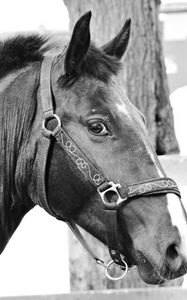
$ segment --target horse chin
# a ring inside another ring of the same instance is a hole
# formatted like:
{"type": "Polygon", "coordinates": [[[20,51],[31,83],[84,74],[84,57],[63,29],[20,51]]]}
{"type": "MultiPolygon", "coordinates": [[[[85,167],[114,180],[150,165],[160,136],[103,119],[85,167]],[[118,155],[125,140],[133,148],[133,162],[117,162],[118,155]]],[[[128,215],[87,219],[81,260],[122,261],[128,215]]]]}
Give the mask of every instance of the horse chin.
{"type": "Polygon", "coordinates": [[[141,278],[145,283],[152,285],[160,285],[164,284],[167,280],[168,279],[164,279],[153,267],[151,269],[150,267],[148,268],[141,264],[139,265],[138,266],[138,271],[141,278]]]}
{"type": "Polygon", "coordinates": [[[167,280],[163,279],[165,278],[160,277],[160,275],[156,272],[154,270],[151,272],[147,271],[145,268],[139,267],[138,268],[139,274],[142,280],[146,283],[152,285],[163,285],[167,280]]]}
{"type": "Polygon", "coordinates": [[[162,276],[160,269],[159,271],[157,266],[156,268],[156,264],[152,263],[150,259],[146,258],[146,257],[143,253],[139,251],[137,254],[137,265],[139,273],[140,276],[145,283],[155,285],[161,285],[165,283],[168,279],[162,276]]]}
{"type": "Polygon", "coordinates": [[[182,276],[186,273],[186,267],[181,268],[178,272],[174,274],[166,265],[159,268],[157,264],[155,262],[154,264],[152,259],[148,258],[140,251],[137,252],[136,262],[140,276],[145,283],[155,285],[162,285],[167,282],[174,279],[178,278],[182,276]]]}

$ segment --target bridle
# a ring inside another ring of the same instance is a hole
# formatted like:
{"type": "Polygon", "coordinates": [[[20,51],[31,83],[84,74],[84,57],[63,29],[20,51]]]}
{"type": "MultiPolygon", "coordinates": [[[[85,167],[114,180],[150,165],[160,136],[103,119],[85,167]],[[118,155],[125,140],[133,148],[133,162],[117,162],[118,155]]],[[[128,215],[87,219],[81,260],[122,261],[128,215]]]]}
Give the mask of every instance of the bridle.
{"type": "Polygon", "coordinates": [[[36,202],[50,214],[56,218],[65,221],[81,243],[97,263],[105,267],[107,276],[109,279],[116,280],[120,279],[126,275],[129,267],[126,258],[118,251],[117,222],[117,211],[120,205],[131,199],[135,199],[144,196],[157,195],[169,193],[174,193],[180,197],[180,193],[176,183],[170,178],[164,177],[136,183],[123,187],[119,183],[115,183],[112,181],[108,181],[103,175],[92,163],[85,155],[82,151],[71,138],[62,126],[60,118],[54,113],[53,104],[53,97],[51,83],[51,69],[55,56],[46,56],[43,60],[41,68],[40,85],[40,93],[44,119],[43,124],[42,133],[38,142],[37,161],[36,165],[37,181],[36,179],[37,191],[39,196],[36,202]],[[69,156],[86,179],[93,185],[104,204],[105,213],[106,235],[107,244],[112,261],[107,264],[95,256],[95,254],[88,245],[75,223],[71,220],[64,219],[52,210],[48,203],[46,192],[46,166],[52,140],[55,140],[69,156]],[[108,273],[112,265],[117,265],[122,269],[123,273],[120,277],[114,278],[108,273]],[[49,130],[47,127],[48,122],[54,118],[56,121],[56,126],[53,130],[49,130]]]}

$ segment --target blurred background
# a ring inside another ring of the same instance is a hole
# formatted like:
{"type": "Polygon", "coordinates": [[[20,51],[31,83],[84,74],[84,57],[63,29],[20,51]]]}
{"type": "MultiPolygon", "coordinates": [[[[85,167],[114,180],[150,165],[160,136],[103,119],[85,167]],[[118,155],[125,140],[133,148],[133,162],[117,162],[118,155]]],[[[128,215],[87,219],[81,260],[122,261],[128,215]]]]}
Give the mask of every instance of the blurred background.
{"type": "Polygon", "coordinates": [[[187,49],[187,1],[169,1],[164,1],[162,6],[160,15],[160,19],[163,25],[163,42],[166,68],[168,79],[170,94],[170,100],[173,108],[175,129],[177,137],[180,147],[180,154],[187,154],[187,142],[184,131],[186,127],[187,123],[186,119],[187,105],[187,61],[186,57],[187,49]]]}
{"type": "MultiPolygon", "coordinates": [[[[18,229],[10,241],[0,258],[0,296],[19,295],[48,294],[69,292],[70,288],[70,283],[68,249],[68,235],[66,225],[54,219],[37,206],[25,217],[18,229]]],[[[187,138],[186,134],[187,122],[187,55],[187,0],[179,1],[163,0],[160,10],[159,16],[161,24],[163,40],[164,55],[169,86],[171,104],[173,108],[175,130],[180,149],[180,155],[187,155],[187,138]]],[[[67,9],[62,0],[0,0],[1,17],[0,20],[0,35],[3,39],[17,32],[36,31],[41,33],[50,32],[67,38],[69,26],[69,18],[67,9]]]]}

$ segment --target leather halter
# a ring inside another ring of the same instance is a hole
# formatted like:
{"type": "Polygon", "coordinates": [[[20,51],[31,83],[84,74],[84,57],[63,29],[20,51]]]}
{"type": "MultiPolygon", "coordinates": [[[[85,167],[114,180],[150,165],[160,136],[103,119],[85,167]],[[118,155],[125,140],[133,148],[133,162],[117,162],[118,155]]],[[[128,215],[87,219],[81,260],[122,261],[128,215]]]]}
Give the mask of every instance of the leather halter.
{"type": "Polygon", "coordinates": [[[52,99],[53,99],[51,83],[51,69],[55,56],[46,56],[42,62],[40,81],[41,99],[44,119],[42,133],[38,145],[37,172],[37,189],[39,197],[40,198],[35,201],[50,214],[58,219],[65,221],[76,236],[97,263],[105,267],[107,277],[113,280],[121,279],[128,272],[128,265],[125,257],[121,255],[118,249],[117,226],[117,210],[121,204],[130,199],[135,199],[144,196],[157,195],[170,193],[174,193],[180,197],[180,193],[176,183],[172,179],[165,177],[136,183],[123,187],[119,183],[115,183],[106,179],[103,175],[84,154],[80,148],[75,143],[63,128],[60,119],[54,112],[52,99]],[[104,204],[106,220],[106,238],[110,255],[112,260],[109,264],[105,264],[101,259],[97,258],[86,242],[75,223],[70,220],[65,220],[51,209],[48,203],[45,184],[46,166],[47,160],[52,138],[64,149],[80,171],[96,189],[104,204]],[[117,278],[114,278],[109,275],[109,270],[112,264],[118,265],[124,271],[123,275],[117,278]],[[46,125],[50,119],[56,119],[57,125],[53,131],[48,130],[46,125]]]}

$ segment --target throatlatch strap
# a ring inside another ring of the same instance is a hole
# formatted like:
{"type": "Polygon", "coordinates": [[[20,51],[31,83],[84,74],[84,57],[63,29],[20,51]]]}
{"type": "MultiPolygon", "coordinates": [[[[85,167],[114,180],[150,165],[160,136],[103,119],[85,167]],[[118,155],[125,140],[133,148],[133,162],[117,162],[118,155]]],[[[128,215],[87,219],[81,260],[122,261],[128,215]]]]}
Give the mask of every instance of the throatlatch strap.
{"type": "Polygon", "coordinates": [[[67,225],[68,225],[72,232],[76,237],[78,240],[87,251],[90,255],[95,261],[100,261],[100,260],[91,249],[88,245],[83,236],[79,230],[77,226],[74,222],[70,221],[66,221],[67,225]]]}
{"type": "Polygon", "coordinates": [[[48,154],[50,146],[50,140],[44,137],[41,137],[38,142],[37,152],[37,156],[34,169],[36,170],[36,177],[37,175],[36,182],[36,186],[38,198],[37,197],[36,203],[42,207],[49,213],[51,213],[50,210],[49,208],[48,210],[48,203],[47,201],[45,188],[46,186],[45,182],[46,180],[45,176],[46,172],[46,166],[48,154]]]}
{"type": "Polygon", "coordinates": [[[51,139],[50,139],[43,137],[38,141],[37,156],[36,162],[35,165],[37,179],[36,177],[36,183],[37,195],[38,195],[37,199],[35,199],[36,204],[37,204],[46,210],[49,214],[58,219],[64,220],[58,216],[49,206],[47,199],[46,192],[46,183],[45,185],[46,179],[46,167],[48,155],[50,148],[51,143],[51,139]]]}

